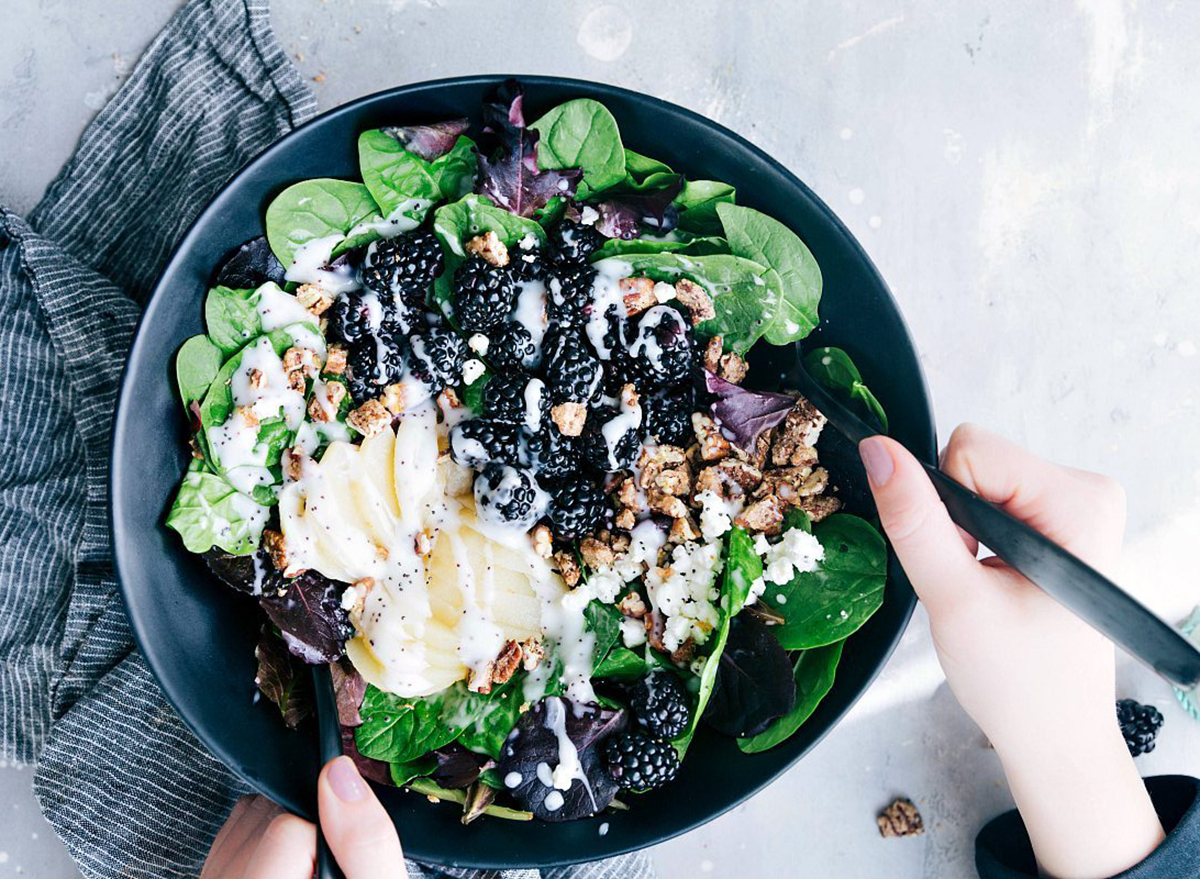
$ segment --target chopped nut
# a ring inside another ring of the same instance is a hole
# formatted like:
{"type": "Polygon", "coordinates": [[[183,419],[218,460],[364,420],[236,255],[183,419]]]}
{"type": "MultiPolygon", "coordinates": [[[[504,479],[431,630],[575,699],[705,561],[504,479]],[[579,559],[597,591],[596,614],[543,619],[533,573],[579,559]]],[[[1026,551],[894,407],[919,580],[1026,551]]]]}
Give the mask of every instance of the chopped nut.
{"type": "Polygon", "coordinates": [[[637,523],[636,513],[631,509],[627,508],[623,508],[618,510],[613,523],[619,528],[625,530],[632,530],[637,523]]]}
{"type": "Polygon", "coordinates": [[[631,317],[640,313],[656,304],[655,284],[651,279],[643,277],[621,279],[619,284],[627,314],[631,317]]]}
{"type": "Polygon", "coordinates": [[[283,366],[286,373],[300,372],[306,378],[315,378],[319,372],[319,363],[316,353],[311,349],[293,346],[287,350],[282,359],[283,366]]]}
{"type": "Polygon", "coordinates": [[[803,496],[797,506],[808,515],[811,521],[815,523],[824,519],[841,508],[841,502],[837,497],[823,495],[803,496]]]}
{"type": "Polygon", "coordinates": [[[522,654],[522,667],[527,671],[531,671],[536,668],[545,654],[545,649],[541,640],[537,638],[530,638],[521,642],[522,654]]]}
{"type": "Polygon", "coordinates": [[[343,345],[339,343],[329,345],[326,362],[323,369],[324,373],[332,375],[340,375],[344,373],[347,364],[348,352],[347,348],[343,345]]]}
{"type": "Polygon", "coordinates": [[[254,368],[247,373],[248,383],[251,388],[260,389],[266,386],[266,377],[262,370],[254,368]]]}
{"type": "Polygon", "coordinates": [[[467,687],[470,691],[486,695],[491,692],[493,672],[495,665],[495,661],[490,661],[477,668],[472,668],[468,677],[467,687]]]}
{"type": "Polygon", "coordinates": [[[454,389],[447,387],[438,395],[438,402],[441,408],[451,410],[461,408],[463,405],[454,389]]]}
{"type": "Polygon", "coordinates": [[[775,534],[779,532],[783,519],[783,512],[779,499],[772,495],[768,495],[748,506],[735,518],[735,524],[751,531],[775,534]]]}
{"type": "Polygon", "coordinates": [[[748,463],[734,458],[727,458],[703,470],[697,475],[695,488],[697,494],[708,491],[713,493],[723,500],[727,501],[742,497],[759,485],[763,479],[763,474],[759,469],[748,463]]]}
{"type": "Polygon", "coordinates": [[[748,366],[745,360],[736,353],[731,352],[720,357],[717,372],[719,377],[733,384],[738,385],[745,379],[748,371],[748,366]]]}
{"type": "Polygon", "coordinates": [[[305,393],[306,389],[306,380],[302,371],[296,370],[285,374],[288,386],[292,390],[301,394],[305,393]]]}
{"type": "Polygon", "coordinates": [[[771,451],[771,462],[777,466],[796,466],[811,465],[815,460],[812,449],[815,445],[826,422],[825,418],[807,399],[800,397],[784,422],[777,430],[771,451]]]}
{"type": "Polygon", "coordinates": [[[325,383],[325,394],[329,401],[330,405],[336,409],[346,396],[347,392],[346,386],[342,382],[336,381],[325,383]]]}
{"type": "Polygon", "coordinates": [[[639,405],[640,398],[636,386],[632,383],[626,383],[621,388],[619,394],[619,402],[622,407],[631,409],[639,405]]]}
{"type": "Polygon", "coordinates": [[[675,283],[676,297],[680,303],[684,305],[691,314],[693,326],[697,325],[716,316],[715,308],[711,298],[707,292],[697,284],[687,279],[681,279],[675,283]]]}
{"type": "Polygon", "coordinates": [[[690,636],[673,652],[669,655],[672,663],[679,667],[683,667],[689,664],[696,655],[697,649],[697,644],[690,636]]]}
{"type": "Polygon", "coordinates": [[[259,425],[259,419],[252,406],[239,406],[235,411],[236,416],[240,418],[246,427],[254,427],[259,425]]]}
{"type": "Polygon", "coordinates": [[[494,231],[489,231],[484,234],[475,236],[466,242],[465,249],[468,254],[480,257],[493,266],[502,267],[509,264],[510,259],[507,246],[502,242],[494,231]]]}
{"type": "Polygon", "coordinates": [[[651,511],[667,516],[673,519],[678,519],[688,516],[687,506],[680,498],[657,491],[651,490],[648,494],[648,504],[651,511]]]}
{"type": "Polygon", "coordinates": [[[706,345],[703,357],[703,365],[706,370],[715,374],[718,370],[723,352],[723,335],[716,335],[709,339],[706,345]]]}
{"type": "Polygon", "coordinates": [[[370,400],[350,412],[346,419],[348,424],[365,436],[370,437],[379,434],[391,424],[392,415],[379,400],[370,400]]]}
{"type": "Polygon", "coordinates": [[[670,542],[677,544],[698,540],[700,535],[699,531],[690,515],[684,516],[673,520],[668,536],[670,542]]]}
{"type": "Polygon", "coordinates": [[[770,470],[765,473],[763,482],[758,491],[759,495],[774,494],[783,502],[792,506],[798,506],[803,498],[823,493],[828,485],[829,475],[825,469],[819,467],[814,470],[808,466],[788,467],[770,470]]]}
{"type": "Polygon", "coordinates": [[[296,291],[296,300],[313,315],[318,317],[331,307],[334,301],[334,297],[317,284],[303,284],[296,291]]]}
{"type": "Polygon", "coordinates": [[[566,551],[559,551],[552,554],[552,563],[561,576],[568,587],[573,588],[577,585],[581,577],[581,569],[573,553],[566,551]]]}
{"type": "Polygon", "coordinates": [[[270,529],[264,529],[262,533],[261,546],[271,560],[276,569],[280,571],[286,571],[289,565],[289,558],[284,537],[281,532],[270,529]]]}
{"type": "Polygon", "coordinates": [[[281,457],[285,476],[290,481],[296,481],[301,478],[304,465],[308,457],[303,451],[298,448],[292,448],[285,451],[281,457]]]}
{"type": "Polygon", "coordinates": [[[634,512],[644,512],[644,499],[637,485],[635,477],[625,477],[618,486],[615,494],[617,500],[620,505],[634,512]]]}
{"type": "Polygon", "coordinates": [[[404,385],[400,383],[395,383],[389,385],[384,388],[382,397],[380,398],[383,405],[391,414],[396,415],[400,414],[405,411],[406,405],[406,389],[404,385]]]}
{"type": "Polygon", "coordinates": [[[621,533],[614,533],[609,541],[610,545],[615,553],[619,556],[624,555],[628,550],[631,543],[631,539],[630,535],[621,533]]]}
{"type": "Polygon", "coordinates": [[[551,410],[551,418],[561,433],[565,436],[577,437],[581,435],[587,416],[587,408],[583,403],[573,402],[568,402],[554,406],[551,410]]]}
{"type": "Polygon", "coordinates": [[[505,643],[493,664],[491,679],[491,683],[496,684],[506,683],[520,667],[523,653],[522,645],[513,639],[505,643]]]}
{"type": "Polygon", "coordinates": [[[642,597],[635,591],[631,591],[621,599],[617,606],[621,613],[625,616],[636,618],[640,618],[644,617],[648,609],[642,597]]]}
{"type": "Polygon", "coordinates": [[[336,412],[336,407],[331,414],[327,398],[323,399],[323,395],[318,393],[313,395],[308,404],[307,411],[310,419],[315,422],[327,422],[333,420],[333,416],[336,412]]]}
{"type": "Polygon", "coordinates": [[[877,817],[877,824],[882,838],[896,838],[924,834],[924,829],[922,817],[913,803],[908,798],[898,798],[877,817]]]}
{"type": "Polygon", "coordinates": [[[424,529],[417,532],[414,539],[414,548],[419,557],[427,557],[433,549],[434,542],[433,536],[428,529],[424,529]]]}
{"type": "Polygon", "coordinates": [[[682,469],[681,465],[686,466],[686,457],[683,451],[678,446],[664,445],[644,447],[636,469],[640,472],[640,483],[643,488],[654,488],[657,477],[667,469],[682,469]]]}
{"type": "Polygon", "coordinates": [[[731,443],[723,436],[712,417],[697,412],[692,414],[693,427],[699,443],[701,459],[705,461],[714,461],[727,457],[731,452],[732,448],[731,443]]]}
{"type": "Polygon", "coordinates": [[[531,533],[531,538],[535,553],[539,558],[548,559],[552,556],[552,539],[550,529],[545,524],[540,524],[535,527],[531,533]]]}
{"type": "Polygon", "coordinates": [[[675,497],[685,497],[691,493],[691,475],[689,469],[685,466],[665,469],[655,475],[651,486],[653,490],[675,497]]]}
{"type": "Polygon", "coordinates": [[[664,650],[663,641],[663,637],[665,633],[665,618],[661,611],[656,609],[646,614],[643,618],[647,634],[647,639],[651,646],[660,651],[664,650]]]}
{"type": "Polygon", "coordinates": [[[616,560],[616,555],[610,546],[593,536],[587,536],[580,542],[580,553],[585,564],[592,569],[602,566],[611,566],[616,560]]]}

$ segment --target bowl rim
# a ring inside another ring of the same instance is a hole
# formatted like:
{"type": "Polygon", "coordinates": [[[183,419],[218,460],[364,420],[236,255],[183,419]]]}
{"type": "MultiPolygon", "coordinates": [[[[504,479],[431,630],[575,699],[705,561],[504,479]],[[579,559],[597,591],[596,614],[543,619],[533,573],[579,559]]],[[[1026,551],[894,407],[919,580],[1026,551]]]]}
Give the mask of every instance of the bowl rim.
{"type": "MultiPolygon", "coordinates": [[[[421,81],[379,90],[324,111],[288,132],[238,168],[204,205],[175,244],[146,300],[122,371],[109,450],[109,539],[118,587],[135,643],[169,705],[204,747],[247,786],[273,799],[278,795],[245,767],[188,710],[186,697],[159,677],[157,658],[172,648],[149,637],[150,628],[129,597],[116,528],[124,509],[121,494],[114,489],[127,476],[116,450],[131,428],[133,415],[128,391],[131,377],[144,357],[145,328],[157,310],[166,307],[163,282],[227,196],[253,170],[272,161],[291,140],[317,124],[348,115],[363,106],[399,95],[412,95],[460,85],[489,86],[513,77],[525,85],[575,89],[602,102],[605,95],[615,95],[653,106],[691,120],[751,152],[799,189],[867,269],[898,321],[913,352],[918,382],[911,392],[923,404],[925,428],[932,441],[929,448],[914,450],[918,457],[931,463],[936,457],[936,421],[925,372],[914,343],[910,327],[883,276],[860,243],[831,208],[795,174],[760,147],[725,126],[690,109],[642,92],[594,80],[538,74],[474,74],[421,81]]],[[[903,571],[899,568],[889,542],[888,581],[897,581],[903,603],[897,628],[886,641],[878,663],[835,718],[808,746],[776,771],[708,816],[673,826],[650,842],[615,845],[607,857],[619,856],[668,841],[724,815],[774,783],[821,742],[842,721],[883,670],[907,630],[917,599],[903,571]]],[[[279,800],[285,808],[309,819],[315,819],[313,804],[285,796],[279,800]]],[[[470,858],[443,862],[463,867],[512,868],[516,863],[481,862],[470,858]]],[[[552,867],[578,863],[580,859],[567,856],[548,857],[523,866],[552,867]]],[[[424,851],[419,857],[438,862],[424,851]]]]}

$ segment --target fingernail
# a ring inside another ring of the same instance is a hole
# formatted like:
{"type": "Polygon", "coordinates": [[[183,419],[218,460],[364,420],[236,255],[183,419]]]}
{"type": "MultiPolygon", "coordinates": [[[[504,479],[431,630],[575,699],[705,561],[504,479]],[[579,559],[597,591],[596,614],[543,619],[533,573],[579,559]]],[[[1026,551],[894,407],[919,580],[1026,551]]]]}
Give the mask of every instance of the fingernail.
{"type": "Polygon", "coordinates": [[[859,445],[859,451],[870,482],[876,487],[883,487],[890,479],[894,470],[894,462],[888,450],[882,440],[873,437],[862,441],[859,445]]]}
{"type": "Polygon", "coordinates": [[[365,795],[367,791],[365,783],[350,758],[343,756],[337,758],[328,765],[327,777],[330,787],[339,800],[349,803],[361,800],[365,795]]]}

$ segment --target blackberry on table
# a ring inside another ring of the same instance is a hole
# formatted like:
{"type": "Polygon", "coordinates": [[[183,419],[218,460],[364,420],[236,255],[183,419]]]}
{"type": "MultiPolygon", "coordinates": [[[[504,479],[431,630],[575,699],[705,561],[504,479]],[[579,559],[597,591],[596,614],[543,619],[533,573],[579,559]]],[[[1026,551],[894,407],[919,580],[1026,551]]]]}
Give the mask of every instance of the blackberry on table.
{"type": "Polygon", "coordinates": [[[382,295],[399,297],[412,306],[419,309],[424,305],[426,292],[433,280],[441,274],[444,268],[444,256],[442,247],[434,234],[428,231],[418,231],[375,241],[368,247],[361,271],[361,279],[364,286],[382,295]]]}
{"type": "Polygon", "coordinates": [[[499,372],[533,369],[540,365],[541,353],[529,330],[519,322],[511,320],[502,324],[489,335],[487,358],[492,367],[499,372]]]}
{"type": "Polygon", "coordinates": [[[642,398],[641,404],[643,408],[643,430],[647,436],[655,438],[658,443],[682,446],[687,444],[693,435],[692,414],[695,410],[695,398],[694,391],[689,385],[665,390],[642,398]]]}
{"type": "Polygon", "coordinates": [[[659,670],[636,682],[630,696],[630,707],[639,723],[654,736],[665,739],[675,739],[686,730],[691,718],[691,701],[685,687],[677,676],[669,672],[659,670]]]}
{"type": "Polygon", "coordinates": [[[532,421],[532,428],[536,429],[548,415],[550,406],[549,395],[545,392],[543,380],[521,373],[514,372],[495,375],[484,385],[483,400],[485,415],[493,420],[516,425],[527,425],[532,421]]]}
{"type": "Polygon", "coordinates": [[[639,730],[635,730],[609,739],[605,743],[605,755],[610,776],[624,789],[632,791],[645,791],[660,787],[674,778],[680,766],[678,755],[673,745],[639,730]]]}
{"type": "Polygon", "coordinates": [[[583,434],[583,460],[594,473],[603,474],[631,469],[641,449],[641,438],[636,427],[631,424],[618,424],[614,427],[606,427],[622,415],[610,405],[596,408],[589,414],[583,434]]]}
{"type": "Polygon", "coordinates": [[[518,527],[528,530],[541,515],[542,494],[535,478],[528,470],[504,464],[491,463],[487,465],[477,476],[474,483],[474,493],[478,515],[485,521],[493,524],[518,527]]]}
{"type": "Polygon", "coordinates": [[[567,219],[564,219],[548,233],[548,240],[560,263],[583,263],[605,242],[605,237],[592,225],[587,225],[567,219]]]}
{"type": "Polygon", "coordinates": [[[493,266],[482,258],[472,257],[459,268],[454,277],[453,294],[453,310],[461,328],[466,332],[488,332],[503,322],[513,307],[515,298],[515,288],[512,275],[507,269],[493,266]]]}
{"type": "Polygon", "coordinates": [[[450,450],[452,459],[462,466],[480,469],[486,464],[493,463],[516,465],[521,464],[521,438],[519,429],[513,425],[505,424],[484,418],[476,418],[460,422],[450,432],[450,450]]]}
{"type": "Polygon", "coordinates": [[[595,398],[599,390],[602,377],[602,368],[600,363],[575,333],[564,332],[554,338],[546,356],[546,374],[554,403],[569,402],[589,403],[595,398]]]}
{"type": "Polygon", "coordinates": [[[679,384],[689,378],[695,364],[695,353],[686,323],[682,315],[674,309],[664,305],[658,305],[649,309],[642,315],[628,349],[634,371],[644,376],[650,384],[660,387],[679,384]]]}
{"type": "Polygon", "coordinates": [[[604,520],[606,510],[605,495],[592,481],[580,477],[575,480],[563,483],[552,490],[547,512],[552,530],[559,538],[568,540],[578,538],[595,531],[604,520]]]}
{"type": "Polygon", "coordinates": [[[555,484],[578,476],[580,461],[580,453],[578,440],[564,435],[552,423],[544,422],[540,430],[526,434],[526,443],[528,459],[542,484],[555,484]]]}
{"type": "Polygon", "coordinates": [[[412,355],[410,366],[411,372],[435,393],[459,382],[464,361],[469,353],[466,343],[453,331],[431,326],[421,334],[410,337],[409,342],[412,355]]]}
{"type": "Polygon", "coordinates": [[[1117,717],[1126,743],[1131,755],[1135,757],[1154,750],[1158,733],[1164,722],[1163,716],[1154,706],[1141,704],[1132,699],[1122,699],[1116,702],[1117,717]]]}
{"type": "Polygon", "coordinates": [[[571,264],[557,269],[547,283],[547,311],[550,322],[560,326],[581,327],[587,319],[592,300],[592,288],[597,272],[589,266],[571,264]]]}

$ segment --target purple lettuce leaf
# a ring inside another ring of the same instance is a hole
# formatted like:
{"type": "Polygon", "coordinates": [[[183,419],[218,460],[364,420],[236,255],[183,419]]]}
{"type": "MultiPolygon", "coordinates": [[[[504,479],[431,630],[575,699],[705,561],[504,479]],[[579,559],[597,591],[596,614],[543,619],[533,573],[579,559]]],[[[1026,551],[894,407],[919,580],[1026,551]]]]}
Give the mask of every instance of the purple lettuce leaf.
{"type": "Polygon", "coordinates": [[[269,281],[273,281],[282,286],[285,282],[285,270],[272,251],[265,237],[260,236],[249,240],[225,255],[216,275],[215,284],[233,289],[254,289],[269,281]]]}
{"type": "Polygon", "coordinates": [[[484,770],[494,766],[495,762],[485,755],[477,754],[467,749],[456,741],[431,752],[437,761],[437,767],[432,774],[433,779],[444,788],[451,789],[465,789],[476,781],[484,770]]]}
{"type": "Polygon", "coordinates": [[[355,737],[354,728],[343,726],[341,730],[341,737],[343,753],[352,759],[363,778],[385,785],[392,785],[389,765],[385,762],[363,756],[358,750],[355,737]]]}
{"type": "Polygon", "coordinates": [[[599,203],[595,206],[601,216],[595,227],[609,238],[629,239],[637,236],[644,226],[655,234],[664,234],[672,230],[678,223],[678,210],[673,201],[682,188],[682,178],[678,178],[672,185],[656,190],[622,194],[599,203]]]}
{"type": "Polygon", "coordinates": [[[523,113],[523,92],[516,80],[508,80],[498,88],[493,98],[484,104],[485,136],[481,143],[479,191],[499,206],[519,216],[530,217],[556,196],[572,197],[583,174],[580,169],[539,170],[537,162],[538,132],[527,128],[523,113]]]}
{"type": "Polygon", "coordinates": [[[466,133],[469,127],[469,120],[464,117],[435,123],[398,127],[384,127],[379,130],[394,138],[408,151],[427,161],[431,161],[449,152],[454,146],[460,136],[466,133]]]}
{"type": "Polygon", "coordinates": [[[310,664],[334,662],[344,654],[344,641],[353,636],[353,627],[339,600],[343,586],[310,569],[294,578],[284,580],[285,587],[282,594],[267,591],[259,601],[268,616],[280,630],[284,640],[292,654],[310,664]]]}
{"type": "Polygon", "coordinates": [[[296,661],[280,638],[270,626],[264,625],[260,639],[255,649],[257,664],[255,683],[260,692],[278,707],[286,726],[294,730],[313,711],[313,696],[311,686],[311,678],[306,667],[296,661]]]}
{"type": "Polygon", "coordinates": [[[763,622],[750,615],[740,614],[732,619],[727,641],[720,657],[714,688],[703,717],[705,723],[723,734],[736,737],[755,735],[765,730],[774,720],[790,711],[795,703],[796,687],[791,663],[785,650],[763,622]]]}
{"type": "Polygon", "coordinates": [[[347,657],[329,663],[339,722],[344,727],[355,727],[361,725],[363,721],[359,710],[365,694],[367,684],[347,657]]]}
{"type": "Polygon", "coordinates": [[[574,708],[561,697],[546,697],[524,714],[505,743],[497,770],[502,778],[516,772],[521,781],[509,791],[521,805],[542,820],[555,822],[571,820],[595,814],[608,806],[618,791],[618,786],[607,770],[600,746],[606,738],[622,731],[627,723],[626,711],[605,709],[598,706],[574,708]],[[566,735],[576,747],[583,772],[589,781],[586,786],[578,777],[573,779],[568,790],[559,792],[564,800],[558,809],[546,808],[546,798],[555,788],[546,786],[538,777],[538,765],[543,762],[553,767],[559,764],[559,743],[553,727],[558,723],[565,724],[566,735]]]}
{"type": "Polygon", "coordinates": [[[783,422],[796,403],[796,398],[786,394],[749,390],[720,378],[709,371],[705,371],[706,389],[717,398],[711,405],[711,414],[725,436],[745,451],[754,451],[759,435],[783,422]]]}

